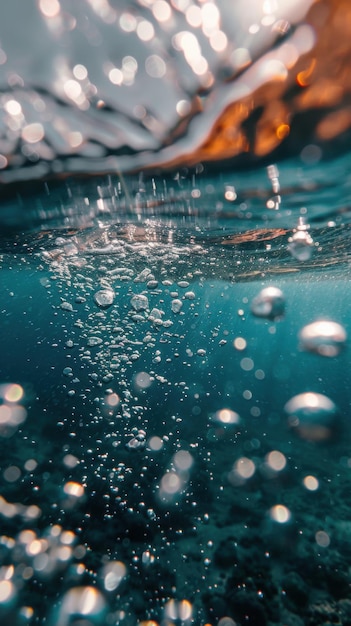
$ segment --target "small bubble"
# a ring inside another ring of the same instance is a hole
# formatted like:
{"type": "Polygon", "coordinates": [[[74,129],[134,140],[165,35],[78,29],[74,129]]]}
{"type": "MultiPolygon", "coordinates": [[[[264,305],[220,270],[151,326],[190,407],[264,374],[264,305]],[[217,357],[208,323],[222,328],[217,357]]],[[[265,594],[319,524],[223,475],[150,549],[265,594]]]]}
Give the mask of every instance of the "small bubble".
{"type": "Polygon", "coordinates": [[[146,389],[151,386],[152,382],[152,377],[146,372],[142,371],[142,372],[137,373],[134,378],[134,383],[137,388],[142,389],[146,389]]]}
{"type": "Polygon", "coordinates": [[[21,477],[21,473],[20,469],[16,466],[10,466],[4,470],[3,474],[5,481],[11,483],[15,482],[21,477]]]}
{"type": "Polygon", "coordinates": [[[286,506],[279,504],[272,507],[269,512],[270,517],[276,522],[280,524],[284,524],[288,522],[291,518],[291,512],[286,506]]]}
{"type": "Polygon", "coordinates": [[[212,419],[217,422],[221,423],[223,425],[230,425],[239,424],[240,422],[240,416],[235,412],[229,409],[221,409],[214,414],[212,419]]]}
{"type": "Polygon", "coordinates": [[[254,361],[250,358],[246,357],[240,360],[240,367],[245,371],[251,371],[254,367],[254,361]]]}
{"type": "Polygon", "coordinates": [[[76,482],[70,481],[65,484],[63,489],[64,493],[73,498],[81,498],[84,494],[84,486],[81,484],[76,482]]]}
{"type": "Polygon", "coordinates": [[[0,395],[6,402],[11,403],[17,403],[22,399],[24,395],[24,391],[20,384],[8,384],[0,386],[0,395]]]}
{"type": "Polygon", "coordinates": [[[314,476],[310,475],[306,476],[305,476],[303,480],[303,484],[307,490],[312,491],[317,491],[319,487],[319,483],[318,479],[314,476]]]}
{"type": "Polygon", "coordinates": [[[236,349],[240,351],[244,351],[247,346],[247,343],[245,339],[241,337],[237,337],[236,339],[235,337],[233,344],[236,349]]]}
{"type": "Polygon", "coordinates": [[[315,539],[317,544],[321,547],[325,548],[329,546],[330,544],[330,538],[328,534],[324,531],[317,531],[315,535],[315,539]]]}
{"type": "Polygon", "coordinates": [[[281,471],[285,468],[287,461],[285,455],[280,452],[281,451],[274,450],[269,453],[266,457],[266,461],[270,468],[275,471],[277,472],[281,471]]]}
{"type": "Polygon", "coordinates": [[[151,450],[156,451],[157,451],[161,450],[163,446],[163,442],[161,438],[157,436],[152,436],[148,442],[148,446],[151,450]]]}
{"type": "Polygon", "coordinates": [[[87,338],[87,345],[90,347],[94,347],[99,345],[102,344],[103,340],[99,337],[94,336],[87,338]]]}

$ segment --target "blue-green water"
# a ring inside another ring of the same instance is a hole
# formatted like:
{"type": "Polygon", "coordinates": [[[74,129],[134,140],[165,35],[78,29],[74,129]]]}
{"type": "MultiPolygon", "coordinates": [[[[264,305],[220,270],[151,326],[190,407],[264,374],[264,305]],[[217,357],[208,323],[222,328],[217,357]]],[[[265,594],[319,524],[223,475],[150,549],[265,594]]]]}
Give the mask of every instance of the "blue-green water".
{"type": "Polygon", "coordinates": [[[104,0],[13,0],[0,6],[0,277],[0,626],[347,626],[351,624],[350,388],[350,213],[349,18],[347,1],[276,1],[104,0]]]}
{"type": "MultiPolygon", "coordinates": [[[[1,338],[1,548],[0,606],[3,624],[98,625],[210,624],[223,626],[349,623],[350,485],[350,377],[348,337],[350,301],[347,178],[336,188],[330,164],[322,163],[301,173],[295,161],[280,165],[281,204],[273,211],[266,207],[272,194],[266,168],[241,174],[187,177],[170,193],[170,179],[123,179],[128,191],[118,189],[119,178],[47,184],[7,201],[3,212],[1,338]],[[301,334],[302,329],[319,320],[340,324],[341,337],[320,332],[312,346],[301,334]],[[261,313],[255,299],[262,290],[272,286],[282,291],[282,307],[261,313]],[[235,188],[239,200],[226,200],[227,189],[235,188]],[[294,235],[304,236],[302,248],[295,247],[294,235]],[[23,231],[17,225],[23,215],[23,231]]],[[[332,165],[335,169],[346,168],[345,157],[332,165]]]]}

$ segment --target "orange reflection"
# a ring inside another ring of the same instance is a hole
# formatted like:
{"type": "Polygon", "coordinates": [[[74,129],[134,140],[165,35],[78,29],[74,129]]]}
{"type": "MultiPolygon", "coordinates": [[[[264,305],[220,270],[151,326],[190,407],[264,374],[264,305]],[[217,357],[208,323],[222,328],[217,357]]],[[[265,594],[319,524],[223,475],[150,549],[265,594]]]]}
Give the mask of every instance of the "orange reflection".
{"type": "Polygon", "coordinates": [[[299,72],[297,75],[296,79],[299,86],[304,87],[305,87],[310,84],[313,74],[314,69],[316,65],[316,58],[312,58],[311,62],[309,63],[307,68],[304,70],[299,72]]]}
{"type": "MultiPolygon", "coordinates": [[[[294,141],[294,121],[297,116],[318,108],[320,115],[309,117],[305,127],[309,135],[309,141],[317,143],[330,140],[351,127],[351,115],[348,102],[351,95],[351,4],[349,0],[317,0],[312,6],[305,19],[304,33],[297,37],[294,44],[288,42],[277,47],[276,59],[269,57],[266,66],[250,64],[239,77],[232,77],[235,81],[242,80],[245,85],[254,87],[246,96],[229,104],[210,129],[207,138],[191,153],[174,160],[170,165],[177,166],[180,162],[190,165],[200,161],[231,158],[249,152],[261,157],[273,150],[289,137],[294,141]],[[304,34],[310,35],[311,43],[309,50],[304,49],[304,34]],[[278,72],[270,71],[275,65],[282,69],[278,72]]],[[[298,129],[304,128],[304,121],[299,117],[298,129]]],[[[210,101],[203,106],[210,106],[210,101]]]]}

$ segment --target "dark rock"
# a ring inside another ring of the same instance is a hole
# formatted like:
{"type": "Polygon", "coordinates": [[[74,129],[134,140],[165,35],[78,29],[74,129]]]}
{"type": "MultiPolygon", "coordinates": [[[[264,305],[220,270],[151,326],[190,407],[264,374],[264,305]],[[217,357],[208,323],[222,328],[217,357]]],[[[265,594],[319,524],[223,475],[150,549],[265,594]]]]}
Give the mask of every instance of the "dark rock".
{"type": "Polygon", "coordinates": [[[248,593],[245,591],[239,591],[232,595],[230,603],[231,611],[235,619],[247,626],[266,626],[267,622],[267,617],[264,608],[254,593],[248,593]]]}
{"type": "Polygon", "coordinates": [[[295,572],[289,572],[282,580],[282,587],[286,594],[286,598],[287,602],[293,606],[298,607],[302,607],[306,606],[308,599],[308,588],[307,586],[299,574],[295,572]]]}

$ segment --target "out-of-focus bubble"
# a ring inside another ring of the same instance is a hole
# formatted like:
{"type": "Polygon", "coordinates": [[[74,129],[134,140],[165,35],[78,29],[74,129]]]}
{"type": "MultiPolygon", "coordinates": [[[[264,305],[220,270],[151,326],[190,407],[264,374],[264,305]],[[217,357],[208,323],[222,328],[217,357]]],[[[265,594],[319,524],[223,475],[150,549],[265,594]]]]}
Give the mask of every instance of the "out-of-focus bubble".
{"type": "Polygon", "coordinates": [[[303,484],[306,489],[310,491],[317,491],[319,487],[319,483],[318,479],[314,476],[310,475],[306,476],[305,476],[303,480],[303,484]]]}
{"type": "Polygon", "coordinates": [[[170,468],[163,475],[159,484],[158,495],[159,500],[164,504],[177,502],[180,496],[184,491],[189,482],[190,474],[194,464],[194,460],[191,454],[185,450],[180,450],[174,454],[170,468]]]}
{"type": "Polygon", "coordinates": [[[269,514],[272,520],[280,524],[284,524],[288,522],[291,518],[291,513],[289,509],[285,506],[280,504],[274,506],[270,509],[269,514]]]}
{"type": "Polygon", "coordinates": [[[174,472],[170,472],[165,474],[162,478],[161,483],[161,492],[166,496],[171,496],[178,493],[181,488],[181,481],[178,475],[174,472]]]}
{"type": "Polygon", "coordinates": [[[241,351],[245,350],[247,346],[247,341],[242,337],[238,337],[234,339],[233,344],[236,350],[241,351]]]}
{"type": "Polygon", "coordinates": [[[271,507],[267,512],[262,528],[262,532],[266,542],[268,542],[269,548],[269,552],[276,554],[279,559],[281,556],[282,550],[284,551],[293,550],[297,535],[295,521],[292,512],[286,505],[280,503],[271,507]]]}
{"type": "Polygon", "coordinates": [[[306,392],[293,397],[285,404],[285,411],[288,417],[288,425],[297,435],[303,439],[310,441],[319,442],[328,441],[336,436],[338,429],[338,411],[334,402],[324,395],[312,392],[306,392]]]}
{"type": "Polygon", "coordinates": [[[154,563],[155,561],[155,556],[149,551],[151,550],[145,550],[142,555],[142,565],[143,563],[144,567],[148,567],[154,563]]]}
{"type": "Polygon", "coordinates": [[[281,453],[281,452],[277,450],[272,450],[266,457],[266,461],[269,468],[275,472],[279,472],[283,470],[286,466],[287,461],[285,455],[281,453]]]}
{"type": "Polygon", "coordinates": [[[102,573],[103,582],[105,590],[110,592],[115,591],[121,582],[124,578],[127,572],[126,567],[123,562],[119,561],[113,561],[104,566],[102,573]]]}
{"type": "Polygon", "coordinates": [[[191,603],[186,599],[178,601],[171,598],[166,604],[164,608],[164,612],[166,619],[176,620],[185,625],[191,623],[192,621],[193,608],[191,603]]]}
{"type": "Polygon", "coordinates": [[[225,408],[218,411],[212,416],[212,420],[224,426],[228,426],[237,425],[240,423],[240,416],[234,411],[225,408]]]}
{"type": "Polygon", "coordinates": [[[235,462],[233,467],[231,471],[229,472],[228,477],[229,482],[234,486],[238,486],[242,485],[255,474],[256,468],[255,462],[246,457],[241,457],[235,462]]]}
{"type": "Polygon", "coordinates": [[[83,498],[85,494],[85,490],[83,485],[79,483],[73,481],[69,481],[64,485],[63,490],[62,501],[62,505],[65,510],[70,510],[74,508],[79,505],[83,498]]]}
{"type": "Polygon", "coordinates": [[[20,425],[26,420],[27,412],[25,408],[20,404],[17,403],[24,398],[24,391],[20,384],[11,384],[4,384],[0,385],[0,437],[10,438],[15,433],[20,425]]]}
{"type": "Polygon", "coordinates": [[[235,622],[232,618],[225,616],[226,617],[222,617],[218,622],[217,626],[237,626],[237,622],[235,622]]]}
{"type": "Polygon", "coordinates": [[[105,614],[106,606],[106,602],[102,594],[95,587],[89,586],[82,586],[69,589],[63,597],[56,626],[69,626],[74,618],[75,622],[79,621],[84,622],[85,626],[92,624],[100,624],[105,614]]]}
{"type": "Polygon", "coordinates": [[[173,458],[173,462],[176,468],[179,472],[186,472],[190,470],[194,462],[194,460],[192,456],[188,451],[184,450],[181,450],[175,454],[173,458]]]}
{"type": "Polygon", "coordinates": [[[304,230],[299,230],[289,238],[288,250],[293,257],[299,261],[303,262],[311,259],[313,253],[314,247],[314,242],[312,238],[309,233],[304,230]]]}
{"type": "Polygon", "coordinates": [[[283,293],[279,288],[272,286],[265,288],[251,301],[251,311],[255,316],[274,320],[283,316],[285,311],[285,299],[283,293]]]}
{"type": "Polygon", "coordinates": [[[81,484],[76,482],[70,481],[64,485],[64,493],[72,497],[77,498],[81,498],[84,494],[84,486],[81,484]]]}
{"type": "Polygon", "coordinates": [[[151,385],[153,381],[152,377],[146,372],[142,371],[137,373],[134,378],[134,383],[137,389],[143,390],[149,388],[151,385]]]}
{"type": "Polygon", "coordinates": [[[71,454],[66,454],[63,459],[63,462],[65,466],[72,469],[78,465],[80,461],[79,460],[77,457],[71,454]]]}
{"type": "Polygon", "coordinates": [[[106,396],[106,404],[110,407],[117,407],[120,401],[120,400],[119,396],[115,393],[112,393],[106,396]]]}
{"type": "Polygon", "coordinates": [[[302,328],[299,334],[300,345],[303,350],[315,353],[322,356],[331,357],[338,356],[344,347],[347,339],[347,335],[343,326],[339,323],[327,320],[320,320],[313,323],[309,324],[302,328]]]}
{"type": "Polygon", "coordinates": [[[8,580],[1,580],[0,583],[0,605],[3,605],[9,603],[14,598],[16,591],[16,589],[12,581],[8,580]]]}
{"type": "Polygon", "coordinates": [[[17,403],[22,399],[24,395],[24,391],[21,385],[15,383],[13,384],[5,384],[0,386],[0,396],[5,402],[12,403],[17,403]]]}
{"type": "Polygon", "coordinates": [[[151,450],[155,451],[159,451],[162,449],[163,445],[163,441],[160,437],[156,436],[154,436],[150,438],[148,442],[148,446],[151,450]]]}
{"type": "Polygon", "coordinates": [[[315,535],[315,539],[317,544],[321,547],[326,548],[330,545],[330,538],[328,534],[324,531],[317,531],[315,535]]]}

